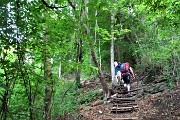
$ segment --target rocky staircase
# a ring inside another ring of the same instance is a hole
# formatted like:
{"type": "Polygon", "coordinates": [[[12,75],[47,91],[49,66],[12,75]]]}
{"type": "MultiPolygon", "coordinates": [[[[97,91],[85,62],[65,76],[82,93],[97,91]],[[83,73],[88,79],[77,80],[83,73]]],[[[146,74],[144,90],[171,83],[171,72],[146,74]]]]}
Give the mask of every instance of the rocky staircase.
{"type": "MultiPolygon", "coordinates": [[[[116,94],[112,95],[109,101],[110,102],[112,103],[112,107],[108,109],[111,114],[124,114],[131,113],[138,110],[139,108],[137,102],[137,96],[136,98],[137,92],[139,89],[136,88],[132,90],[128,93],[124,90],[122,86],[121,86],[116,90],[116,94]]],[[[119,117],[117,118],[105,118],[102,120],[138,120],[138,117],[119,117]]]]}

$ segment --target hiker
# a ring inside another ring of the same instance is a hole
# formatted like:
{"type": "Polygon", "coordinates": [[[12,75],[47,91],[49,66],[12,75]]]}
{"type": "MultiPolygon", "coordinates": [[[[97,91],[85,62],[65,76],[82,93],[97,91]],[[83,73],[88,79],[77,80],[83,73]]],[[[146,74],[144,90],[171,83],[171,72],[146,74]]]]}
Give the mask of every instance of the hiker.
{"type": "Polygon", "coordinates": [[[120,79],[121,81],[121,72],[120,71],[121,63],[116,61],[114,62],[115,70],[115,75],[116,85],[119,81],[120,79]]]}
{"type": "Polygon", "coordinates": [[[131,68],[128,62],[124,63],[122,63],[120,68],[121,74],[121,76],[124,82],[124,86],[127,90],[129,94],[130,88],[130,80],[131,76],[129,75],[132,75],[132,78],[135,79],[135,77],[132,67],[131,68]]]}

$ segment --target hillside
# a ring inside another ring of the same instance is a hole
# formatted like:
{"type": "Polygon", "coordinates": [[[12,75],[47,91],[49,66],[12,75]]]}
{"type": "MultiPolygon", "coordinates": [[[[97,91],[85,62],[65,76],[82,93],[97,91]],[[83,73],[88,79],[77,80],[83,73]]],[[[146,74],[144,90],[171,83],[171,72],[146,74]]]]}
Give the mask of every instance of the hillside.
{"type": "MultiPolygon", "coordinates": [[[[136,95],[136,96],[133,97],[138,97],[137,100],[138,109],[130,112],[118,113],[111,113],[110,110],[113,106],[113,103],[111,102],[106,102],[106,103],[101,100],[102,96],[102,95],[96,97],[98,98],[94,101],[93,101],[87,105],[82,105],[80,112],[81,119],[88,120],[124,120],[128,119],[129,120],[133,119],[144,120],[155,120],[159,119],[166,120],[180,120],[180,103],[179,105],[180,96],[179,91],[180,93],[180,87],[178,86],[174,87],[176,88],[170,89],[164,90],[164,91],[153,94],[145,94],[141,96],[140,97],[136,95]]],[[[92,89],[99,88],[92,82],[94,84],[89,84],[89,87],[90,85],[92,89]],[[91,86],[95,85],[94,86],[94,87],[91,86]]],[[[144,86],[145,88],[147,87],[145,86],[144,86]]]]}

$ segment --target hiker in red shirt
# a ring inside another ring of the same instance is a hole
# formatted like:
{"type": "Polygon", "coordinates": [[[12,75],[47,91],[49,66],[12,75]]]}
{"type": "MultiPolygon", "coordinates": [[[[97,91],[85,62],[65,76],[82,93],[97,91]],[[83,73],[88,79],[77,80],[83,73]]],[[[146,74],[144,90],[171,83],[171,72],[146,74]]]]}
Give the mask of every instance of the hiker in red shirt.
{"type": "Polygon", "coordinates": [[[122,63],[120,69],[121,73],[121,77],[122,77],[124,83],[124,87],[127,88],[128,93],[130,90],[130,82],[131,76],[132,74],[132,78],[135,79],[135,76],[133,71],[131,67],[130,67],[128,62],[124,63],[122,63]]]}

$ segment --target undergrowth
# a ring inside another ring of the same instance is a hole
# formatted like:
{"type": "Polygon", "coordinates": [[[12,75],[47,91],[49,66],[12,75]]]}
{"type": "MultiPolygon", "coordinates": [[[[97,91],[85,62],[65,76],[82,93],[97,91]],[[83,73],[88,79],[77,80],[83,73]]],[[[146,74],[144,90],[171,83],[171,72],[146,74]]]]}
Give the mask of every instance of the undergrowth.
{"type": "Polygon", "coordinates": [[[92,101],[96,99],[97,94],[101,93],[100,92],[100,90],[94,90],[86,89],[86,91],[82,90],[84,89],[79,89],[75,87],[74,82],[68,81],[67,82],[63,81],[60,81],[56,83],[54,91],[54,94],[52,114],[53,118],[55,118],[59,117],[63,118],[68,115],[73,115],[77,109],[81,104],[87,104],[92,101]]]}

